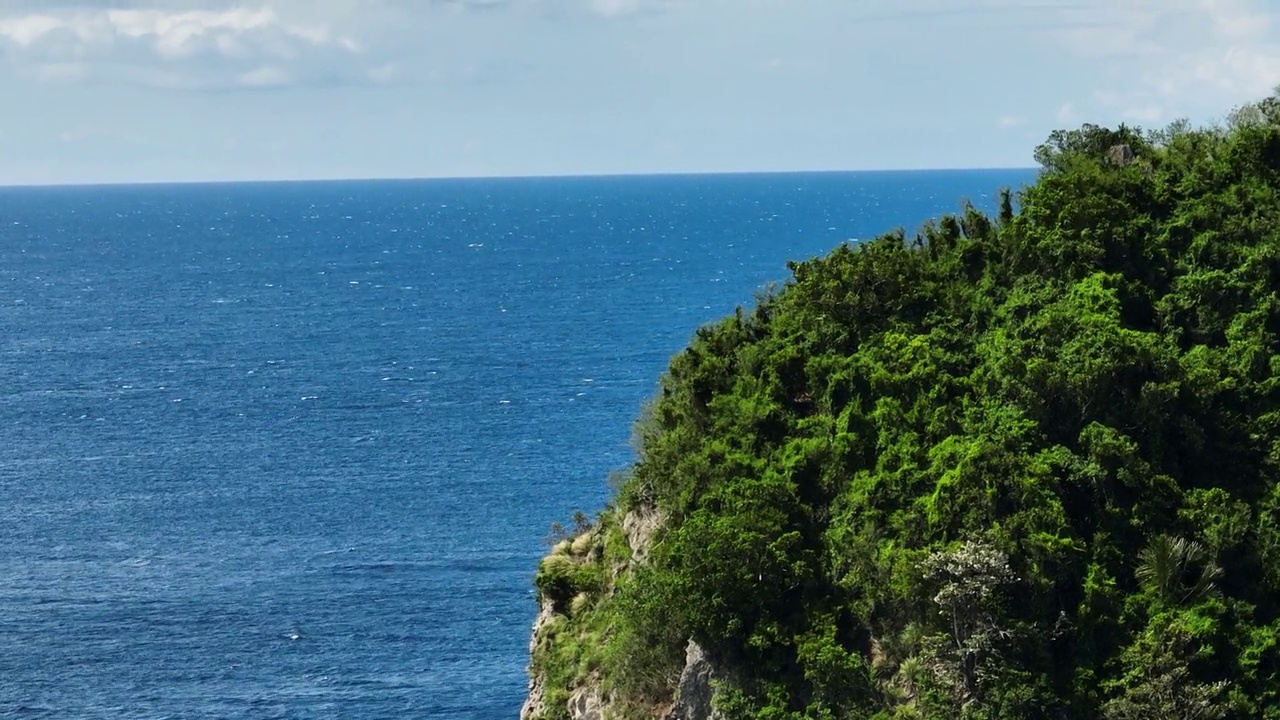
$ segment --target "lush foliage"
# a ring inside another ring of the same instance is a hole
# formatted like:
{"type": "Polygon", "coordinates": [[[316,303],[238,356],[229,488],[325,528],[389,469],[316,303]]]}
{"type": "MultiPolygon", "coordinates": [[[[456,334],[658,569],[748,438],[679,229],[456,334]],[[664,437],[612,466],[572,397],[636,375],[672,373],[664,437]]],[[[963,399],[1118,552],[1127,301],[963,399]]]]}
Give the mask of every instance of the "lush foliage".
{"type": "Polygon", "coordinates": [[[578,627],[577,659],[626,713],[660,704],[672,691],[690,637],[731,670],[717,701],[730,716],[773,718],[1280,718],[1280,98],[1237,110],[1228,126],[1194,130],[1182,123],[1156,133],[1093,127],[1054,134],[1036,153],[1045,170],[1035,185],[1005,197],[994,219],[968,206],[908,237],[898,232],[792,266],[793,280],[754,307],[701,330],[674,362],[640,428],[640,459],[603,522],[606,527],[632,508],[658,507],[668,519],[644,564],[632,564],[616,528],[596,529],[598,570],[552,559],[538,582],[558,598],[584,597],[565,622],[578,627]]]}

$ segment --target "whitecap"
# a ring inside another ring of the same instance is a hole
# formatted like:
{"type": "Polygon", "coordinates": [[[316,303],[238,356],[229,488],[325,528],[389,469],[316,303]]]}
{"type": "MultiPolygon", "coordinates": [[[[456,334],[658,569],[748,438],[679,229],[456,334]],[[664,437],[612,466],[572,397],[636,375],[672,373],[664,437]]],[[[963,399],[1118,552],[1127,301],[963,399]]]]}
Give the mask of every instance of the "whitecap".
{"type": "Polygon", "coordinates": [[[353,546],[343,548],[330,550],[326,551],[322,551],[320,554],[321,556],[353,552],[357,550],[357,547],[353,546]]]}

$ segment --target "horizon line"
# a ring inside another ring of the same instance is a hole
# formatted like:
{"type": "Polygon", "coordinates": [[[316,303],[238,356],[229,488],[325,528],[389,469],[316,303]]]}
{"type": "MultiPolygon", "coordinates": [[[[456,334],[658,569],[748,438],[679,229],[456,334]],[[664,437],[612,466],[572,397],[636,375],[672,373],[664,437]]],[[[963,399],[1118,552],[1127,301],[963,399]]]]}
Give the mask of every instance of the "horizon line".
{"type": "Polygon", "coordinates": [[[1009,166],[1005,167],[937,168],[901,168],[846,170],[839,169],[803,170],[630,172],[606,173],[564,173],[491,175],[391,176],[337,177],[258,179],[153,180],[127,181],[20,182],[14,183],[0,182],[0,190],[41,189],[72,189],[228,185],[334,184],[347,183],[523,180],[547,180],[706,177],[784,175],[830,175],[989,172],[1006,171],[1034,171],[1040,169],[1033,166],[1009,166]]]}

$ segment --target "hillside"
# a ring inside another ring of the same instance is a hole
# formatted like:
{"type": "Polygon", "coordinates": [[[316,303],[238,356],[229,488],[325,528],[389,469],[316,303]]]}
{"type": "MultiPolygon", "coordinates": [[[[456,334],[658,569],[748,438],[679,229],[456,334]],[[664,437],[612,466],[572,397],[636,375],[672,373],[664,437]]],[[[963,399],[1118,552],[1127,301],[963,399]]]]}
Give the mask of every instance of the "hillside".
{"type": "Polygon", "coordinates": [[[995,218],[968,207],[911,235],[897,232],[792,266],[792,280],[748,309],[701,329],[673,363],[636,428],[638,459],[599,518],[579,521],[541,564],[536,581],[543,607],[531,645],[533,682],[524,717],[737,718],[1280,718],[1280,96],[1237,109],[1221,127],[1174,126],[1159,132],[1094,127],[1056,132],[1035,153],[1044,170],[1035,185],[1003,196],[995,218]]]}

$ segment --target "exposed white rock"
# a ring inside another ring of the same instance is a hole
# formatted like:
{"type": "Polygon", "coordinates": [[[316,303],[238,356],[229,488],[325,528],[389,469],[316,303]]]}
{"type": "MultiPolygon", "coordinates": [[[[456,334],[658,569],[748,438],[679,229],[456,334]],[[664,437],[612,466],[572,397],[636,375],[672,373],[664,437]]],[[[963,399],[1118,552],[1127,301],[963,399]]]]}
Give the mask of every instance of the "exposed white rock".
{"type": "Polygon", "coordinates": [[[1126,166],[1134,162],[1136,157],[1134,152],[1130,145],[1126,144],[1120,144],[1110,147],[1107,153],[1107,158],[1110,163],[1117,166],[1126,166]]]}
{"type": "Polygon", "coordinates": [[[674,706],[663,720],[723,720],[722,716],[712,708],[712,699],[716,686],[722,679],[722,673],[715,667],[702,648],[695,641],[690,640],[686,649],[686,664],[680,678],[674,706]]]}
{"type": "MultiPolygon", "coordinates": [[[[529,690],[520,714],[520,720],[536,720],[545,714],[545,688],[542,674],[530,672],[529,690]]],[[[540,640],[545,626],[555,617],[551,601],[544,600],[541,604],[540,610],[533,624],[530,641],[530,655],[532,656],[540,640]]]]}
{"type": "Polygon", "coordinates": [[[577,690],[570,698],[568,708],[571,720],[603,720],[605,711],[605,702],[597,688],[590,686],[577,690]]]}
{"type": "Polygon", "coordinates": [[[651,506],[640,506],[626,513],[622,520],[622,528],[632,551],[632,563],[640,563],[645,560],[652,546],[653,538],[658,529],[666,522],[666,514],[651,506]]]}

